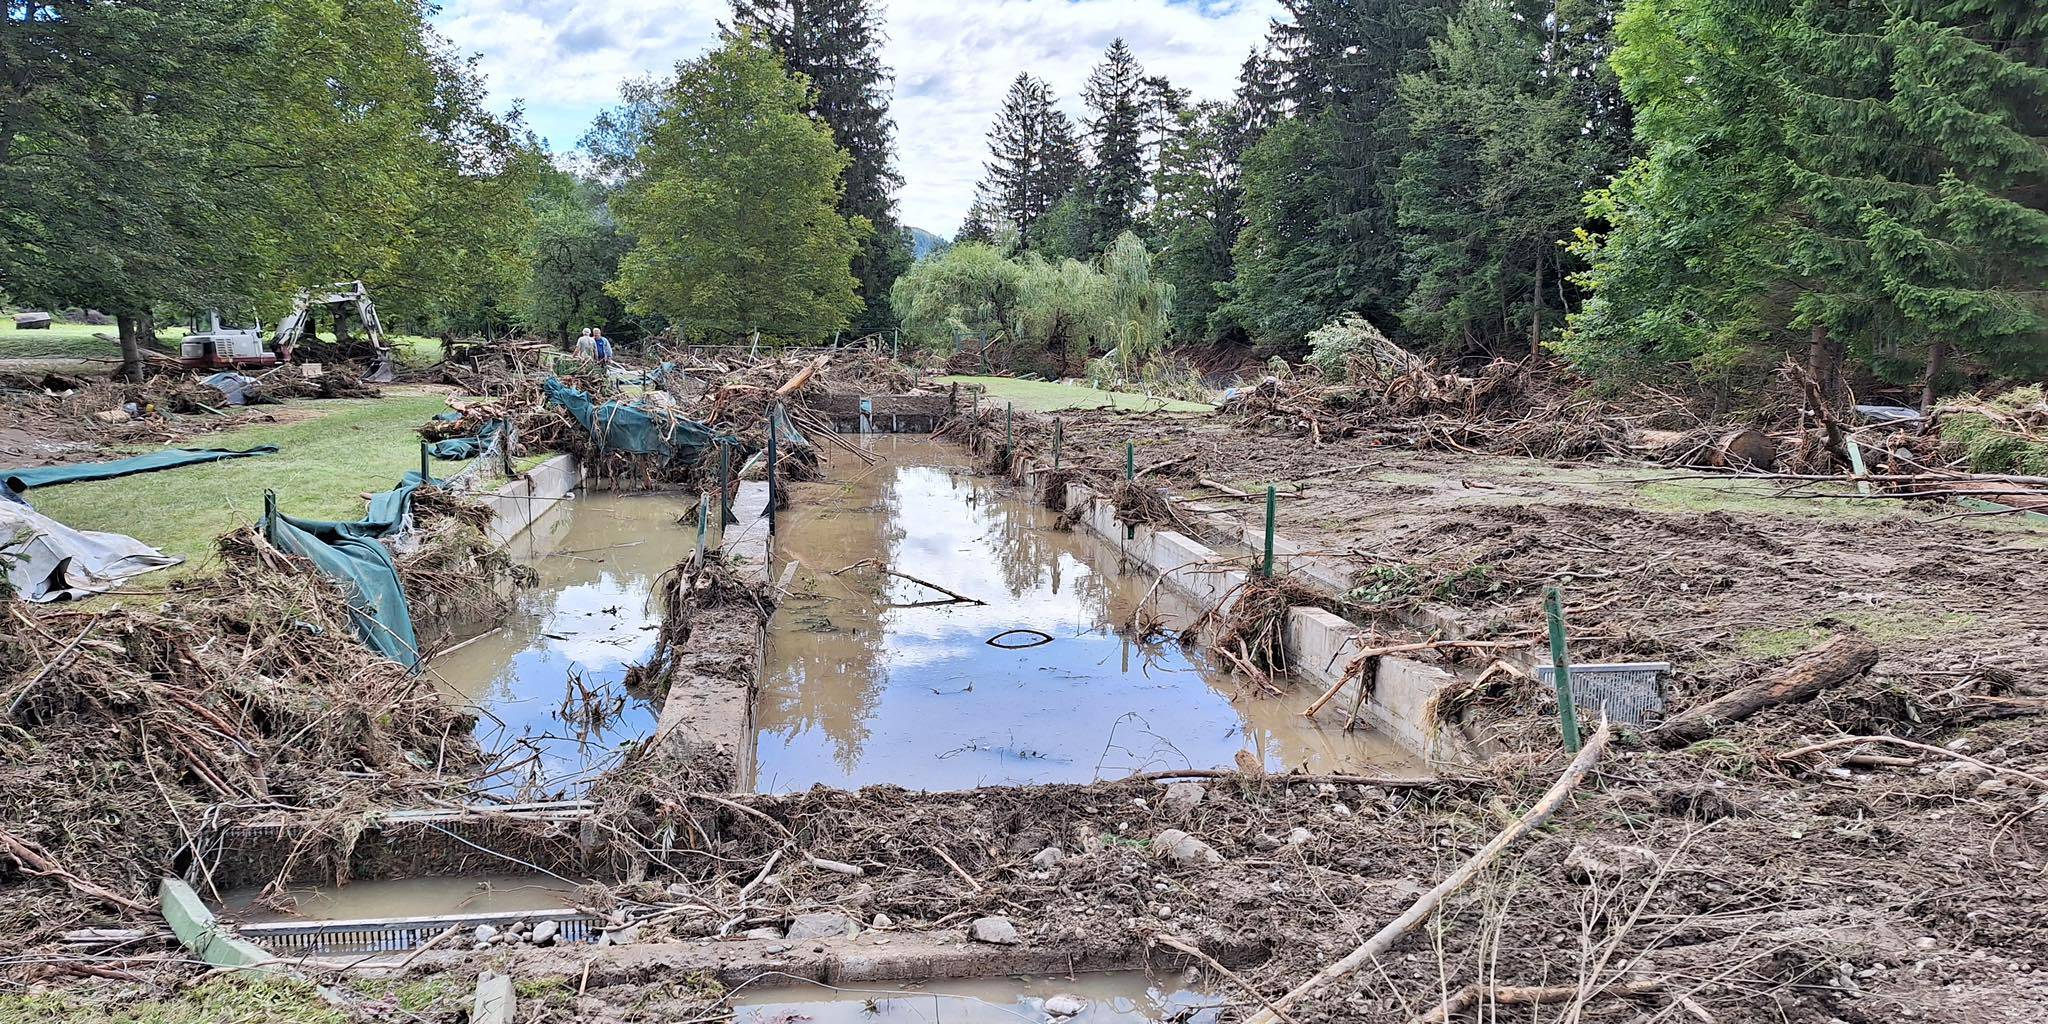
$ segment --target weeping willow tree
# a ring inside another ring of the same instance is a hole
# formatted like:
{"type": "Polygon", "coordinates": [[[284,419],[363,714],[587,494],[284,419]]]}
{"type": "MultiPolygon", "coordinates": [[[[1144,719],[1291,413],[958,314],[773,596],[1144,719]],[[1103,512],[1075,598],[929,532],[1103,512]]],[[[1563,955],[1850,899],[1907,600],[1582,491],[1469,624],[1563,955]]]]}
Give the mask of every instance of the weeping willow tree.
{"type": "Polygon", "coordinates": [[[1170,284],[1152,279],[1151,257],[1142,241],[1132,232],[1123,232],[1101,259],[1106,280],[1110,330],[1118,366],[1125,375],[1133,375],[1167,344],[1175,290],[1170,284]]]}

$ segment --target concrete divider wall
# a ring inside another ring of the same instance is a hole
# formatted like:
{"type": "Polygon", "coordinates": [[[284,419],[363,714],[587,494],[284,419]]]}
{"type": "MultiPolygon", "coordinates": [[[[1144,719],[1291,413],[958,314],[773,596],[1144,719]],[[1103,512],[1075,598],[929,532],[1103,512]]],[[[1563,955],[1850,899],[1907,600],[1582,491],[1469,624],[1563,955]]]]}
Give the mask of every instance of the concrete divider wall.
{"type": "Polygon", "coordinates": [[[492,494],[475,496],[477,501],[492,510],[493,518],[485,533],[494,544],[502,545],[515,538],[559,502],[575,491],[582,482],[582,471],[578,460],[572,455],[563,454],[553,457],[531,469],[519,479],[508,482],[492,494]]]}
{"type": "MultiPolygon", "coordinates": [[[[1230,568],[1222,555],[1181,533],[1142,525],[1130,526],[1117,517],[1113,506],[1082,485],[1068,484],[1067,507],[1083,509],[1078,522],[1091,531],[1120,545],[1125,554],[1204,607],[1227,606],[1250,575],[1246,569],[1230,568]]],[[[1434,765],[1464,764],[1483,759],[1460,739],[1435,728],[1429,714],[1431,701],[1456,677],[1438,666],[1396,656],[1382,657],[1367,699],[1359,703],[1358,680],[1347,681],[1331,705],[1347,711],[1356,701],[1366,722],[1434,765]]],[[[1338,683],[1365,641],[1361,630],[1351,622],[1311,605],[1290,608],[1286,638],[1287,657],[1296,677],[1324,688],[1338,683]]]]}

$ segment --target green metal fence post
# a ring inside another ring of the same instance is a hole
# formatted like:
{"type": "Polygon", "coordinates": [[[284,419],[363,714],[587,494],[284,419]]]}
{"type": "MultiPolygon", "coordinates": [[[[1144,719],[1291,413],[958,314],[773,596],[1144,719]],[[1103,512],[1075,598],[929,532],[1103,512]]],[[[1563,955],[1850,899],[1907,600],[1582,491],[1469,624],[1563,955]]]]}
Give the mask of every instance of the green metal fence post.
{"type": "Polygon", "coordinates": [[[1056,417],[1054,423],[1052,445],[1052,464],[1054,469],[1060,468],[1061,460],[1061,450],[1063,438],[1063,419],[1056,417]]]}
{"type": "Polygon", "coordinates": [[[1131,482],[1135,480],[1135,440],[1127,442],[1126,475],[1126,481],[1131,482]]]}
{"type": "Polygon", "coordinates": [[[1006,403],[1005,424],[1006,436],[1004,452],[1006,461],[1014,459],[1014,402],[1006,403]]]}
{"type": "Polygon", "coordinates": [[[737,521],[731,510],[731,489],[730,472],[731,446],[721,441],[718,445],[718,463],[721,527],[721,535],[724,526],[733,524],[737,521]]]}
{"type": "Polygon", "coordinates": [[[1566,645],[1566,636],[1561,587],[1553,585],[1545,590],[1544,603],[1547,620],[1554,679],[1557,693],[1560,726],[1566,751],[1577,753],[1581,745],[1566,645]]]}
{"type": "Polygon", "coordinates": [[[1266,514],[1264,536],[1264,547],[1263,576],[1270,579],[1274,574],[1275,525],[1277,506],[1277,486],[1269,484],[1267,488],[1266,501],[1266,514]]]}
{"type": "Polygon", "coordinates": [[[428,442],[422,441],[420,445],[420,475],[422,484],[433,482],[430,472],[430,458],[428,442]]]}

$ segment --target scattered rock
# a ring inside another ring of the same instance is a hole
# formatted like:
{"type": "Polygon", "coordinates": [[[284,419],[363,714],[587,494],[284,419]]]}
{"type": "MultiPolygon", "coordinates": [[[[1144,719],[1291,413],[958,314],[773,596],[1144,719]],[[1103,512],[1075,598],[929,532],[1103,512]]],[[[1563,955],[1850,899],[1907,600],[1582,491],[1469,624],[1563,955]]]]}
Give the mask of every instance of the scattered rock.
{"type": "Polygon", "coordinates": [[[742,933],[743,938],[777,940],[784,938],[782,931],[778,928],[772,927],[759,927],[750,929],[742,933]]]}
{"type": "Polygon", "coordinates": [[[1332,805],[1332,812],[1339,817],[1349,817],[1354,813],[1348,805],[1340,802],[1332,805]]]}
{"type": "Polygon", "coordinates": [[[635,943],[639,940],[640,930],[639,924],[634,924],[606,930],[601,934],[598,942],[599,946],[626,945],[635,943]]]}
{"type": "Polygon", "coordinates": [[[893,927],[895,923],[892,917],[885,913],[876,913],[872,920],[872,927],[878,929],[893,927]]]}
{"type": "Polygon", "coordinates": [[[1088,1001],[1076,995],[1062,993],[1047,998],[1042,1005],[1043,1010],[1050,1016],[1059,1018],[1076,1016],[1086,1011],[1089,1005],[1088,1001]]]}
{"type": "Polygon", "coordinates": [[[1601,845],[1595,850],[1594,844],[1577,844],[1569,851],[1564,861],[1567,876],[1581,883],[1597,879],[1629,877],[1647,871],[1656,871],[1662,861],[1655,852],[1641,846],[1601,845]]]}
{"type": "Polygon", "coordinates": [[[1032,857],[1031,862],[1034,866],[1043,869],[1050,869],[1058,866],[1066,857],[1064,851],[1056,846],[1048,846],[1032,857]]]}
{"type": "Polygon", "coordinates": [[[1304,827],[1296,827],[1289,831],[1286,837],[1286,845],[1298,847],[1305,845],[1314,839],[1314,833],[1304,827]]]}
{"type": "Polygon", "coordinates": [[[560,922],[551,919],[542,921],[534,927],[531,938],[535,945],[549,945],[555,942],[559,936],[560,930],[560,922]]]}
{"type": "Polygon", "coordinates": [[[1150,851],[1153,856],[1184,866],[1202,864],[1221,864],[1225,859],[1210,845],[1179,829],[1167,829],[1155,837],[1150,843],[1150,851]]]}
{"type": "Polygon", "coordinates": [[[501,930],[495,926],[484,923],[475,927],[473,934],[473,938],[476,943],[487,945],[495,941],[501,930]]]}
{"type": "Polygon", "coordinates": [[[799,941],[826,938],[842,937],[853,933],[855,926],[853,921],[845,915],[836,913],[811,913],[797,916],[789,927],[785,937],[792,941],[799,941]]]}
{"type": "Polygon", "coordinates": [[[1252,844],[1256,849],[1266,852],[1276,851],[1285,845],[1281,840],[1267,833],[1257,833],[1252,840],[1252,844]]]}
{"type": "Polygon", "coordinates": [[[1161,803],[1166,810],[1178,813],[1187,813],[1206,799],[1206,789],[1201,784],[1190,782],[1176,782],[1167,786],[1161,803]]]}
{"type": "Polygon", "coordinates": [[[1015,926],[1004,916],[990,916],[977,919],[970,925],[970,936],[974,941],[1000,945],[1017,945],[1021,940],[1015,926]]]}

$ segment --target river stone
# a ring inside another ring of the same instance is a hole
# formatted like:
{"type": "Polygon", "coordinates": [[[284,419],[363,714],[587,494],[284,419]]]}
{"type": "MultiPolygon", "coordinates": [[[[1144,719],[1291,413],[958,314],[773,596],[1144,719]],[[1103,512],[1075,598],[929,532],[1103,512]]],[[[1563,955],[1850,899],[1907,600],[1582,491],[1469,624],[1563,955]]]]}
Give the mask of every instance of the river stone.
{"type": "Polygon", "coordinates": [[[1186,814],[1206,798],[1206,790],[1201,784],[1190,782],[1176,782],[1166,787],[1165,793],[1162,799],[1162,805],[1168,810],[1186,814]]]}
{"type": "Polygon", "coordinates": [[[540,922],[534,926],[531,937],[534,944],[543,946],[552,944],[559,936],[560,924],[557,920],[549,919],[540,922]]]}
{"type": "Polygon", "coordinates": [[[1063,850],[1056,846],[1048,846],[1033,856],[1031,863],[1041,869],[1050,869],[1056,867],[1064,860],[1066,856],[1063,850]]]}
{"type": "Polygon", "coordinates": [[[999,945],[1017,945],[1021,940],[1015,926],[1004,916],[990,916],[973,920],[970,930],[970,937],[975,941],[999,945]]]}
{"type": "Polygon", "coordinates": [[[780,940],[784,938],[782,931],[778,928],[770,927],[758,927],[744,931],[741,936],[750,939],[757,939],[780,940]]]}
{"type": "Polygon", "coordinates": [[[483,944],[493,943],[501,931],[497,927],[487,924],[480,924],[474,928],[473,937],[475,942],[483,944]]]}
{"type": "Polygon", "coordinates": [[[1224,859],[1215,849],[1205,842],[1179,829],[1168,829],[1158,834],[1150,843],[1150,852],[1155,857],[1167,860],[1181,866],[1185,866],[1223,863],[1224,859]]]}
{"type": "Polygon", "coordinates": [[[1304,827],[1295,827],[1286,835],[1286,843],[1291,846],[1303,846],[1313,840],[1314,834],[1308,829],[1304,827]]]}
{"type": "Polygon", "coordinates": [[[1047,998],[1043,1004],[1044,1011],[1049,1015],[1055,1017],[1069,1017],[1076,1016],[1086,1011],[1089,1005],[1088,1001],[1076,995],[1063,993],[1047,998]]]}
{"type": "Polygon", "coordinates": [[[854,922],[846,915],[835,913],[813,913],[796,916],[789,928],[785,938],[795,941],[842,937],[854,932],[854,922]]]}

